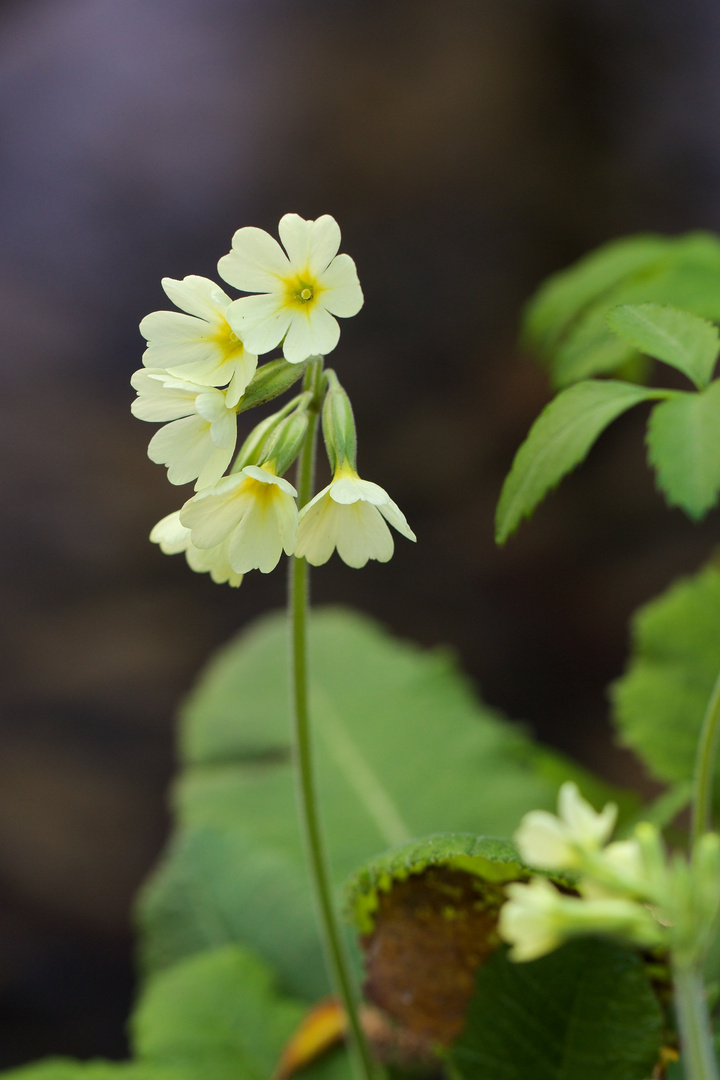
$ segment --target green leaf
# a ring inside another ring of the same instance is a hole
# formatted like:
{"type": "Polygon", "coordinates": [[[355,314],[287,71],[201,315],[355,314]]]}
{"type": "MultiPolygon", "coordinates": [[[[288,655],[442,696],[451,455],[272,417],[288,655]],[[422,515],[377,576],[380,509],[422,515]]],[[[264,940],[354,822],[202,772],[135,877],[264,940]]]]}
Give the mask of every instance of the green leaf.
{"type": "Polygon", "coordinates": [[[611,288],[656,261],[671,248],[672,240],[654,235],[639,235],[610,242],[580,260],[568,269],[552,275],[539,289],[527,306],[524,315],[524,335],[529,344],[542,353],[547,353],[557,344],[569,325],[586,306],[611,288]]]}
{"type": "Polygon", "coordinates": [[[640,957],[630,950],[604,941],[587,939],[570,943],[548,956],[530,963],[510,963],[504,950],[497,951],[478,971],[475,996],[471,1001],[466,1028],[450,1054],[459,1077],[469,1080],[648,1080],[659,1058],[663,1018],[640,957]]]}
{"type": "Polygon", "coordinates": [[[650,416],[647,434],[648,458],[656,471],[657,484],[664,493],[669,504],[681,507],[694,520],[700,519],[717,503],[720,492],[720,379],[699,393],[679,394],[655,407],[650,416]]]}
{"type": "Polygon", "coordinates": [[[501,545],[515,530],[524,516],[529,516],[548,491],[557,485],[559,480],[583,460],[602,431],[621,414],[642,401],[653,399],[661,393],[618,381],[589,380],[573,386],[561,392],[541,413],[517,453],[503,487],[496,515],[496,540],[501,545]]]}
{"type": "Polygon", "coordinates": [[[524,337],[530,346],[548,366],[556,386],[565,386],[591,376],[626,369],[640,357],[633,347],[617,338],[606,324],[607,313],[618,305],[650,303],[671,305],[710,320],[720,321],[720,243],[715,235],[698,232],[677,238],[633,237],[604,247],[550,280],[538,293],[527,308],[524,337]]]}
{"type": "MultiPolygon", "coordinates": [[[[144,968],[154,970],[192,953],[233,941],[245,942],[277,971],[282,988],[310,1000],[327,990],[299,826],[290,755],[287,631],[284,614],[267,617],[230,644],[207,670],[184,710],[182,744],[186,767],[175,792],[181,828],[140,902],[144,968]]],[[[311,696],[321,802],[333,879],[338,890],[353,870],[379,851],[439,829],[509,835],[529,808],[554,808],[558,784],[576,771],[557,754],[555,770],[548,767],[548,751],[538,749],[520,730],[479,704],[448,654],[397,641],[370,620],[355,613],[327,610],[314,613],[310,626],[311,696]]]]}
{"type": "Polygon", "coordinates": [[[631,657],[625,674],[610,689],[615,721],[622,743],[636,752],[656,778],[675,784],[691,781],[693,772],[696,746],[705,710],[720,667],[720,568],[711,564],[696,575],[676,583],[666,592],[637,611],[633,619],[631,657]]]}
{"type": "Polygon", "coordinates": [[[469,834],[438,834],[392,849],[367,863],[352,876],[346,887],[347,913],[361,934],[371,932],[373,925],[373,918],[378,906],[378,893],[389,891],[395,883],[407,880],[410,876],[419,874],[429,867],[439,866],[449,870],[459,870],[477,877],[480,881],[496,884],[525,878],[529,875],[514,845],[507,840],[487,837],[476,837],[469,834]]]}
{"type": "Polygon", "coordinates": [[[698,389],[703,389],[710,382],[720,349],[720,337],[716,326],[688,312],[671,307],[654,304],[624,305],[612,310],[607,317],[608,324],[615,333],[646,354],[669,364],[687,376],[698,389]]]}
{"type": "Polygon", "coordinates": [[[150,1064],[131,1062],[114,1062],[97,1060],[82,1062],[66,1058],[49,1058],[32,1064],[0,1073],[2,1080],[192,1080],[188,1073],[150,1064]]]}
{"type": "Polygon", "coordinates": [[[130,1023],[136,1056],[153,1064],[181,1068],[203,1080],[265,1080],[273,1074],[283,1047],[303,1019],[305,1007],[298,1002],[282,996],[275,990],[269,969],[239,946],[228,946],[186,959],[154,976],[146,986],[130,1023]]]}

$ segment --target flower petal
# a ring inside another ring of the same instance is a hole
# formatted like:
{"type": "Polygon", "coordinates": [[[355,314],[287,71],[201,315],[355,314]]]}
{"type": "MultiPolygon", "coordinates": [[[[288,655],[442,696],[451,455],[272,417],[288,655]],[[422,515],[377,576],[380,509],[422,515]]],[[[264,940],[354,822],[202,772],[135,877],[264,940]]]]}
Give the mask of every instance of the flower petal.
{"type": "Polygon", "coordinates": [[[214,324],[222,317],[227,306],[230,302],[230,298],[221,287],[209,279],[195,275],[190,275],[180,280],[167,277],[162,279],[162,286],[171,301],[183,311],[214,324]]]}
{"type": "Polygon", "coordinates": [[[333,350],[338,342],[341,331],[337,322],[321,305],[317,304],[311,308],[294,311],[287,334],[283,343],[283,352],[286,360],[290,363],[300,363],[312,356],[325,355],[333,350]]]}
{"type": "Polygon", "coordinates": [[[156,524],[152,530],[149,538],[151,542],[157,543],[165,554],[175,554],[185,551],[190,541],[190,530],[180,523],[180,510],[168,515],[156,524]]]}
{"type": "Polygon", "coordinates": [[[370,558],[385,563],[391,558],[394,550],[394,543],[387,525],[375,507],[363,501],[338,509],[337,538],[337,552],[346,564],[355,568],[362,568],[370,558]]]}
{"type": "Polygon", "coordinates": [[[337,256],[320,276],[318,283],[322,290],[318,301],[333,314],[340,317],[349,317],[358,313],[364,303],[364,299],[358,278],[355,264],[352,258],[344,253],[337,256]]]}
{"type": "Polygon", "coordinates": [[[392,500],[388,498],[386,502],[378,505],[378,509],[383,516],[401,535],[410,540],[416,542],[417,538],[413,531],[410,527],[404,515],[397,505],[392,500]]]}
{"type": "Polygon", "coordinates": [[[284,299],[276,294],[266,294],[241,298],[231,303],[228,309],[227,316],[230,326],[242,339],[246,347],[256,354],[266,353],[278,345],[287,332],[293,315],[292,309],[284,305],[284,299]]]}
{"type": "Polygon", "coordinates": [[[255,227],[245,227],[236,231],[233,237],[231,252],[219,259],[218,268],[220,275],[226,282],[243,291],[252,292],[272,292],[283,288],[282,281],[291,274],[291,266],[285,254],[276,240],[263,230],[255,227]]]}

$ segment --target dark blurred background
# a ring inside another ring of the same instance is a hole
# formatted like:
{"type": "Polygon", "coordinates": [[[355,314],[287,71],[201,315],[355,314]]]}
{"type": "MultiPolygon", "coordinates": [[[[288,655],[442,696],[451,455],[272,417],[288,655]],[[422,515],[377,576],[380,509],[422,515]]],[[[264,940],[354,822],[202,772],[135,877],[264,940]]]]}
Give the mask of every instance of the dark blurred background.
{"type": "Polygon", "coordinates": [[[606,434],[593,455],[501,552],[491,542],[494,503],[515,449],[549,394],[545,377],[515,345],[520,306],[542,279],[605,240],[632,231],[720,228],[720,8],[715,0],[234,0],[18,0],[0,4],[0,326],[2,330],[0,587],[5,678],[0,693],[0,1067],[50,1052],[122,1057],[132,978],[129,902],[167,833],[165,791],[173,769],[173,709],[211,650],[257,614],[283,602],[284,574],[249,575],[239,592],[214,585],[146,542],[151,526],[186,498],[145,455],[152,427],[131,419],[129,376],[141,363],[140,317],[166,304],[161,276],[211,275],[237,227],[251,223],[274,231],[282,213],[335,214],[358,267],[367,302],[360,316],[344,323],[334,363],[351,395],[359,424],[361,473],[387,487],[419,534],[417,547],[399,540],[394,561],[356,573],[335,560],[314,575],[315,600],[355,604],[425,644],[450,643],[487,700],[612,779],[652,790],[629,756],[611,746],[603,687],[622,670],[629,612],[706,557],[717,539],[717,514],[697,528],[663,506],[643,459],[641,412],[631,413],[606,434]]]}

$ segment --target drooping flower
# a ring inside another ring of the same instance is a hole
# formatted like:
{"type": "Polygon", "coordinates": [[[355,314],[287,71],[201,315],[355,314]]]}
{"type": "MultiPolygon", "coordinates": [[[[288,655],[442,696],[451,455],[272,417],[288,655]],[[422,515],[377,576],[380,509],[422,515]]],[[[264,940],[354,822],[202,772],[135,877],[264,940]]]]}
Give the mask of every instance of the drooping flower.
{"type": "Polygon", "coordinates": [[[247,349],[236,331],[229,324],[225,314],[232,300],[221,287],[203,277],[191,275],[181,280],[165,278],[161,282],[167,295],[181,311],[156,311],[146,316],[140,324],[140,330],[148,343],[143,359],[145,367],[165,369],[173,374],[205,386],[227,386],[228,403],[231,407],[237,404],[256,370],[258,357],[247,349]]]}
{"type": "Polygon", "coordinates": [[[583,799],[574,783],[566,782],[561,786],[558,798],[558,816],[539,810],[532,811],[524,816],[514,838],[523,859],[529,864],[549,869],[571,869],[581,865],[584,852],[596,852],[606,842],[613,830],[617,814],[617,807],[609,802],[599,814],[583,799]]]}
{"type": "Polygon", "coordinates": [[[237,414],[233,408],[229,408],[225,391],[212,387],[198,385],[172,376],[165,370],[144,368],[134,373],[130,382],[139,394],[131,407],[134,416],[147,421],[170,421],[157,431],[148,445],[148,455],[153,462],[168,466],[168,481],[180,486],[196,479],[196,490],[212,485],[223,475],[233,457],[237,436],[237,414]]]}
{"type": "Polygon", "coordinates": [[[361,479],[347,464],[336,473],[332,482],[318,493],[301,511],[295,554],[306,558],[314,566],[325,564],[335,549],[346,564],[355,568],[362,568],[371,558],[386,563],[394,552],[394,542],[386,521],[405,537],[415,542],[416,537],[399,508],[379,485],[361,479]]]}
{"type": "Polygon", "coordinates": [[[534,960],[552,951],[568,938],[593,934],[605,934],[619,937],[645,947],[658,945],[663,942],[665,931],[647,907],[633,900],[619,897],[592,899],[563,895],[546,879],[537,876],[527,884],[515,882],[506,887],[507,901],[500,911],[498,930],[501,937],[512,945],[510,959],[520,962],[534,960]]]}
{"type": "Polygon", "coordinates": [[[180,512],[176,511],[162,519],[152,530],[150,536],[151,542],[157,543],[165,554],[185,553],[186,559],[190,568],[199,573],[208,572],[215,583],[220,584],[226,583],[233,587],[239,587],[243,579],[243,575],[235,572],[229,563],[227,540],[213,549],[199,549],[192,544],[190,530],[180,523],[180,512]]]}
{"type": "Polygon", "coordinates": [[[283,550],[289,555],[293,553],[296,539],[298,518],[295,489],[288,481],[277,476],[266,463],[265,467],[250,465],[238,472],[222,478],[211,488],[200,492],[186,503],[180,512],[179,522],[190,530],[192,544],[199,549],[213,549],[227,542],[227,557],[234,572],[240,574],[256,568],[267,574],[277,565],[283,550]]]}
{"type": "Polygon", "coordinates": [[[312,356],[325,355],[334,349],[339,339],[340,328],[335,317],[351,317],[361,309],[363,298],[354,261],[346,254],[337,254],[341,239],[339,225],[329,214],[307,221],[296,214],[286,214],[279,222],[279,234],[286,251],[266,231],[253,227],[243,227],[234,234],[231,252],[220,259],[218,269],[222,278],[241,291],[258,294],[233,301],[227,310],[228,322],[249,348],[260,354],[268,352],[282,342],[285,359],[291,363],[299,363],[312,356]]]}

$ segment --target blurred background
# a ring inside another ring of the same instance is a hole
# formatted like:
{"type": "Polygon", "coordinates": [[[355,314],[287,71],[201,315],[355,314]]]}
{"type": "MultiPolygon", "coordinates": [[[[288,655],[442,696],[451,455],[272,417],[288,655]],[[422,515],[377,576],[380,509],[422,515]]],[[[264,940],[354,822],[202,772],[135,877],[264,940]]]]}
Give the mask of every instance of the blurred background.
{"type": "Polygon", "coordinates": [[[211,650],[260,612],[283,603],[284,575],[249,575],[239,592],[216,586],[146,542],[151,525],[186,499],[145,456],[152,427],[131,419],[129,375],[141,364],[140,318],[167,303],[159,278],[214,274],[236,228],[250,223],[274,231],[282,213],[334,214],[359,269],[367,305],[344,325],[334,363],[356,406],[362,475],[387,487],[420,537],[416,547],[399,541],[393,562],[356,573],[335,560],[314,576],[315,600],[358,605],[404,636],[452,646],[487,700],[615,781],[653,790],[629,757],[610,743],[603,687],[622,670],[630,611],[706,558],[718,536],[717,514],[697,528],[663,506],[644,463],[641,410],[608,431],[580,475],[570,478],[502,552],[491,541],[494,505],[514,451],[549,395],[545,377],[516,346],[521,305],[543,278],[607,239],[633,231],[720,228],[720,7],[712,0],[282,0],[8,0],[0,5],[0,325],[2,329],[0,586],[4,675],[0,692],[0,1067],[48,1053],[121,1056],[133,978],[129,902],[167,834],[166,789],[173,771],[173,709],[211,650]]]}

